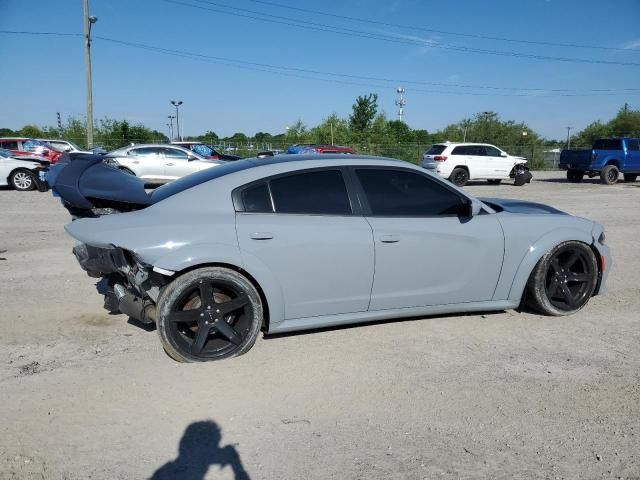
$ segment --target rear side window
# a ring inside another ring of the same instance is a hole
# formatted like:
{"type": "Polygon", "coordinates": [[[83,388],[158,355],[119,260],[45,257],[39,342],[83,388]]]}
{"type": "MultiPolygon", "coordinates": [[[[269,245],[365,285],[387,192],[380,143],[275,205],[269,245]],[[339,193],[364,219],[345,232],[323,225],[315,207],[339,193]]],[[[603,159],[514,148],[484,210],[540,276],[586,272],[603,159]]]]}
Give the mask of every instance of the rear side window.
{"type": "Polygon", "coordinates": [[[454,215],[458,213],[462,204],[460,197],[435,181],[417,173],[404,170],[382,169],[357,169],[356,173],[364,191],[373,215],[403,217],[454,215]]]}
{"type": "Polygon", "coordinates": [[[426,155],[439,155],[446,149],[446,145],[433,145],[427,150],[426,155]]]}
{"type": "Polygon", "coordinates": [[[467,146],[458,146],[453,149],[452,154],[453,155],[474,155],[473,150],[472,152],[473,147],[467,146]]]}
{"type": "Polygon", "coordinates": [[[594,143],[593,150],[622,150],[622,143],[620,139],[602,139],[598,140],[594,143]]]}
{"type": "Polygon", "coordinates": [[[0,147],[11,150],[18,150],[18,142],[16,141],[3,141],[0,143],[0,147]]]}
{"type": "Polygon", "coordinates": [[[322,170],[324,171],[308,172],[289,175],[271,180],[270,185],[276,212],[281,213],[306,214],[347,215],[352,213],[350,202],[342,174],[339,170],[322,170]]]}
{"type": "Polygon", "coordinates": [[[627,140],[627,147],[628,151],[640,151],[640,140],[634,140],[636,139],[632,140],[627,140]]]}
{"type": "Polygon", "coordinates": [[[271,213],[273,211],[269,189],[266,183],[262,183],[248,188],[242,191],[242,202],[245,212],[258,213],[271,213]]]}

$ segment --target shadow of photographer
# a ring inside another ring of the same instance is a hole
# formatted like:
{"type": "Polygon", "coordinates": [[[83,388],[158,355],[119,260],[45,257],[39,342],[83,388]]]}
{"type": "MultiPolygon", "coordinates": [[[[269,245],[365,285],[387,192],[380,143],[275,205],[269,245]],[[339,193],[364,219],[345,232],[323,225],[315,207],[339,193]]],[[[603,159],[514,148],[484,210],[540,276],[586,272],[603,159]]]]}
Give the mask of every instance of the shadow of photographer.
{"type": "Polygon", "coordinates": [[[167,463],[154,472],[150,480],[203,480],[211,466],[217,466],[221,469],[228,466],[232,469],[235,480],[251,480],[242,463],[239,454],[233,445],[220,446],[222,436],[220,428],[214,421],[209,420],[191,423],[186,429],[179,443],[179,454],[176,459],[167,463]]]}

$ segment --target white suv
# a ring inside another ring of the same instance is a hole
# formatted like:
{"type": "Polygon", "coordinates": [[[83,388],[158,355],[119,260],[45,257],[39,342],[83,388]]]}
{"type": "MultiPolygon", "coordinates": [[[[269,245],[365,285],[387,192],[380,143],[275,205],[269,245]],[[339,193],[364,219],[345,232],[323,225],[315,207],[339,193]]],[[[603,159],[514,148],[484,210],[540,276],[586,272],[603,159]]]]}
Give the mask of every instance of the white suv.
{"type": "Polygon", "coordinates": [[[503,179],[514,178],[517,185],[530,181],[531,177],[528,171],[526,158],[512,156],[492,145],[472,143],[451,143],[433,144],[424,154],[422,164],[423,168],[434,172],[443,177],[448,179],[457,186],[463,186],[470,180],[482,179],[498,185],[503,179]]]}

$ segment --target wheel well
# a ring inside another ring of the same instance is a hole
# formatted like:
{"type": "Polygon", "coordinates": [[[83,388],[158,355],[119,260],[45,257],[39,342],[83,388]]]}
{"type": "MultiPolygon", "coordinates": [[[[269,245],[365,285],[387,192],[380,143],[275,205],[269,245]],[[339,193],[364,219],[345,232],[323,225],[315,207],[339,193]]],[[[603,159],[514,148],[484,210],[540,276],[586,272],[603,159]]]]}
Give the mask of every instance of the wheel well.
{"type": "MultiPolygon", "coordinates": [[[[215,262],[213,263],[206,263],[193,265],[182,270],[176,273],[176,276],[180,276],[196,269],[206,267],[221,267],[230,269],[236,271],[244,276],[249,280],[259,293],[263,306],[264,315],[263,328],[264,331],[268,331],[270,319],[269,311],[269,307],[266,296],[262,288],[255,278],[247,271],[235,265],[221,262],[215,262]]],[[[169,278],[175,278],[174,276],[169,278]]]]}
{"type": "Polygon", "coordinates": [[[466,170],[469,175],[469,170],[468,166],[464,165],[457,165],[457,167],[456,165],[452,171],[458,168],[460,168],[466,170]]]}
{"type": "Polygon", "coordinates": [[[619,169],[619,164],[618,160],[614,160],[616,159],[612,160],[609,160],[606,165],[606,166],[610,165],[614,165],[615,166],[619,169]]]}

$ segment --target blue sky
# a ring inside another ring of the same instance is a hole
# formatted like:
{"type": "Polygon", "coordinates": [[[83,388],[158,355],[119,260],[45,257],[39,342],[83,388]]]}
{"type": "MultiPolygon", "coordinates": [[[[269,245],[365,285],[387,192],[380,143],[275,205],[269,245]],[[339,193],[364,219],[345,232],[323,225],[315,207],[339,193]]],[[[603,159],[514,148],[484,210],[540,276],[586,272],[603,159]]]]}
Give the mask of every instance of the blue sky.
{"type": "MultiPolygon", "coordinates": [[[[548,138],[563,138],[569,125],[578,130],[594,120],[611,118],[624,102],[640,109],[640,90],[613,95],[585,96],[560,96],[548,90],[565,89],[572,94],[596,89],[619,90],[640,87],[640,67],[545,60],[475,53],[441,48],[443,44],[483,50],[497,50],[545,56],[640,64],[640,0],[504,0],[500,1],[356,0],[271,0],[281,4],[386,23],[418,27],[425,30],[353,21],[292,10],[250,0],[200,0],[175,0],[203,7],[254,16],[242,9],[308,22],[301,28],[216,12],[160,0],[91,0],[91,13],[99,17],[94,35],[168,49],[249,62],[393,80],[384,82],[288,71],[292,76],[221,64],[159,53],[96,39],[93,44],[94,116],[124,118],[167,132],[167,115],[172,114],[171,99],[182,99],[185,134],[197,134],[211,129],[222,136],[238,131],[279,133],[298,118],[311,127],[332,112],[347,116],[356,95],[378,92],[380,109],[395,119],[395,84],[407,88],[406,122],[412,127],[433,131],[480,111],[495,110],[505,119],[523,121],[548,138]],[[611,50],[578,48],[499,41],[438,33],[427,29],[513,39],[615,47],[611,50]],[[307,23],[311,22],[381,35],[408,44],[312,30],[307,23]],[[394,80],[496,87],[491,89],[401,83],[394,80]],[[502,88],[539,89],[526,92],[502,88]]],[[[82,37],[39,37],[0,35],[2,101],[0,127],[18,128],[27,123],[54,124],[56,112],[81,117],[85,112],[84,50],[82,37]]],[[[0,29],[82,33],[82,0],[0,0],[0,29]]]]}

